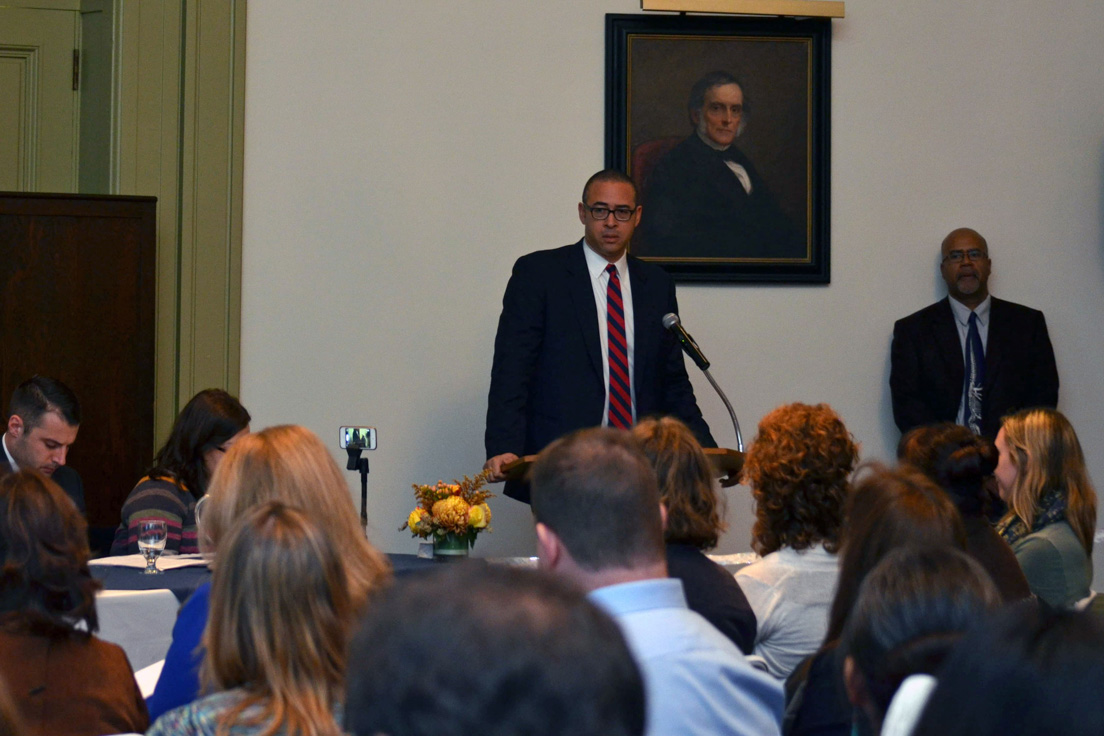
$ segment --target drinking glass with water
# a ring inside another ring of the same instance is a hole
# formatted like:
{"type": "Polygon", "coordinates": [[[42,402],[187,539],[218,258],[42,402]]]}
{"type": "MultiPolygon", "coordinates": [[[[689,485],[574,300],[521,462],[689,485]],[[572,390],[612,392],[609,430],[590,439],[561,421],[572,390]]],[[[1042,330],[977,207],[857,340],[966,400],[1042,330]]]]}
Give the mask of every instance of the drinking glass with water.
{"type": "Polygon", "coordinates": [[[152,575],[163,574],[156,566],[157,560],[165,548],[167,539],[167,528],[165,520],[149,520],[139,523],[138,547],[140,552],[145,558],[147,566],[142,574],[152,575]]]}

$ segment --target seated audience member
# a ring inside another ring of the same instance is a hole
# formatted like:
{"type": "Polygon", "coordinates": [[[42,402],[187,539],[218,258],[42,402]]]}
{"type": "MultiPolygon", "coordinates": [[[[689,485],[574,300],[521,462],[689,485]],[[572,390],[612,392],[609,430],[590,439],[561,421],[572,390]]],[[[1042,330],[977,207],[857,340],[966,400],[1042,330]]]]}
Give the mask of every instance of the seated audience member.
{"type": "Polygon", "coordinates": [[[644,733],[645,713],[644,686],[618,625],[586,599],[584,592],[543,572],[504,566],[483,566],[466,563],[402,580],[373,602],[351,646],[344,726],[355,736],[517,736],[639,736],[644,733]]]}
{"type": "Polygon", "coordinates": [[[195,508],[198,500],[206,493],[209,481],[216,467],[232,445],[249,431],[250,414],[234,397],[221,389],[206,389],[192,398],[178,416],[165,444],[155,456],[153,466],[129,494],[122,508],[122,521],[116,532],[111,555],[138,554],[137,538],[140,522],[162,518],[169,529],[165,551],[191,555],[199,551],[196,534],[195,508]]]}
{"type": "Polygon", "coordinates": [[[203,639],[207,654],[202,667],[203,680],[215,692],[160,716],[148,732],[148,736],[186,736],[223,733],[245,736],[276,733],[321,736],[339,736],[347,645],[356,614],[349,594],[342,547],[302,511],[273,501],[251,511],[230,532],[212,580],[209,623],[203,639]]]}
{"type": "Polygon", "coordinates": [[[964,549],[965,533],[960,515],[942,490],[920,472],[907,466],[894,471],[874,466],[856,485],[846,502],[840,556],[839,581],[830,612],[825,641],[818,653],[796,670],[787,683],[787,691],[792,693],[787,709],[785,733],[790,734],[851,734],[853,712],[844,687],[838,644],[864,580],[879,562],[895,549],[910,546],[964,549]]]}
{"type": "Polygon", "coordinates": [[[942,423],[913,429],[902,438],[898,451],[898,459],[917,468],[942,488],[961,513],[966,533],[966,551],[985,568],[1007,603],[1031,596],[1026,578],[1009,545],[996,532],[988,521],[986,480],[993,474],[998,462],[998,451],[989,440],[974,434],[966,427],[950,423],[942,423]]]}
{"type": "Polygon", "coordinates": [[[644,678],[647,700],[647,733],[654,736],[661,734],[754,734],[758,736],[778,733],[783,701],[781,688],[773,678],[754,669],[730,640],[687,606],[681,580],[668,578],[663,533],[663,515],[656,475],[631,433],[600,428],[577,431],[553,443],[541,453],[530,472],[531,497],[540,566],[589,591],[589,598],[618,622],[644,678]]]}
{"type": "Polygon", "coordinates": [[[85,510],[83,485],[80,475],[66,464],[68,449],[76,440],[81,418],[80,405],[73,391],[60,381],[42,376],[35,376],[20,384],[14,391],[9,404],[9,414],[5,432],[0,440],[4,453],[0,458],[0,476],[23,469],[37,470],[57,483],[83,514],[85,510]]]}
{"type": "MultiPolygon", "coordinates": [[[[345,479],[323,442],[311,431],[298,425],[275,426],[243,437],[229,449],[210,482],[208,507],[204,514],[204,536],[218,566],[222,541],[234,523],[255,507],[274,500],[302,509],[309,519],[331,537],[344,557],[349,591],[358,614],[372,592],[391,578],[387,559],[366,540],[345,479]]],[[[147,702],[153,719],[167,711],[194,700],[199,694],[198,668],[202,659],[201,636],[208,620],[211,583],[202,585],[182,607],[173,630],[173,639],[154,693],[147,702]]]]}
{"type": "Polygon", "coordinates": [[[669,577],[681,579],[689,608],[702,616],[730,639],[746,654],[751,654],[756,633],[756,618],[744,594],[732,575],[702,552],[714,548],[726,527],[723,520],[724,506],[715,489],[711,464],[692,432],[680,420],[669,418],[641,420],[632,430],[657,474],[661,498],[667,512],[664,534],[669,577]]]}
{"type": "Polygon", "coordinates": [[[1041,606],[1014,605],[998,613],[983,625],[977,626],[955,646],[938,676],[938,682],[914,730],[913,736],[1002,736],[1009,733],[1021,736],[1097,736],[1104,731],[1104,630],[1100,622],[1084,614],[1067,611],[1047,611],[1041,606]]]}
{"type": "Polygon", "coordinates": [[[1092,578],[1092,551],[1096,517],[1096,496],[1076,433],[1066,417],[1054,409],[1028,409],[1005,418],[995,441],[1001,456],[995,473],[999,493],[1010,509],[998,526],[999,533],[1011,546],[1033,593],[1052,607],[1067,608],[1089,595],[1092,578]]]}
{"type": "Polygon", "coordinates": [[[65,734],[93,736],[145,730],[148,725],[147,711],[123,649],[94,637],[98,625],[94,596],[99,584],[90,574],[86,523],[74,505],[54,482],[33,470],[23,470],[0,478],[0,558],[3,566],[0,575],[0,672],[18,705],[27,734],[65,734]]]}
{"type": "Polygon", "coordinates": [[[858,447],[838,415],[827,404],[811,405],[796,403],[777,408],[763,418],[746,457],[744,473],[756,503],[756,521],[752,531],[752,548],[764,558],[738,572],[735,577],[754,609],[758,624],[754,653],[764,661],[769,674],[784,680],[799,662],[817,650],[823,639],[838,575],[837,549],[849,477],[858,458],[858,447]]]}
{"type": "Polygon", "coordinates": [[[857,731],[861,734],[878,734],[891,701],[902,681],[912,674],[935,674],[954,642],[1002,602],[999,593],[981,565],[966,554],[949,547],[909,548],[892,551],[872,570],[861,585],[853,610],[844,629],[839,648],[848,698],[855,709],[857,731]]]}

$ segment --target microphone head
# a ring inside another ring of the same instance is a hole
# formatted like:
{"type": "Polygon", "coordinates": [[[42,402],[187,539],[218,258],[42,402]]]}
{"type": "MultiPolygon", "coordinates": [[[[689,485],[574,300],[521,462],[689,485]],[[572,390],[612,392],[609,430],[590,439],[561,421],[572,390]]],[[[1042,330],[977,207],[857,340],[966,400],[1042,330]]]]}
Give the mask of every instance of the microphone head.
{"type": "Polygon", "coordinates": [[[669,330],[675,326],[680,324],[679,316],[675,313],[671,312],[663,316],[662,321],[663,327],[669,330]]]}

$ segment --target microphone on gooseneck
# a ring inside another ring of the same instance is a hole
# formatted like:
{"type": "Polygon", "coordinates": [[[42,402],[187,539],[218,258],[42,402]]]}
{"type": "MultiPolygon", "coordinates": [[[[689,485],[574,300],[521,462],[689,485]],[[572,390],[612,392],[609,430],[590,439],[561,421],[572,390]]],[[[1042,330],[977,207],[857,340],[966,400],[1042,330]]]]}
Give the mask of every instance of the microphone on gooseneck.
{"type": "Polygon", "coordinates": [[[677,337],[683,349],[692,359],[701,370],[705,371],[710,367],[710,363],[705,357],[701,350],[693,339],[681,324],[679,316],[672,312],[666,314],[662,319],[663,326],[677,337]]]}
{"type": "Polygon", "coordinates": [[[710,364],[694,340],[682,326],[679,316],[672,312],[666,314],[662,319],[663,326],[674,334],[684,350],[702,371],[724,403],[732,421],[737,441],[737,449],[741,453],[745,450],[741,431],[735,412],[727,397],[713,378],[708,369],[710,364]]]}

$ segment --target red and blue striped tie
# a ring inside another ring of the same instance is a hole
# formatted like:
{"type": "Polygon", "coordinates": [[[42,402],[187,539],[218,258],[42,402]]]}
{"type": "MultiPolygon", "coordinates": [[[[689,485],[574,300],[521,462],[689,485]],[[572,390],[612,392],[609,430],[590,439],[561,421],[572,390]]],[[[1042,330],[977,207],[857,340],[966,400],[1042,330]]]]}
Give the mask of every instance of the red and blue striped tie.
{"type": "Polygon", "coordinates": [[[628,355],[624,312],[619,275],[615,266],[611,264],[606,268],[609,278],[607,289],[607,323],[609,378],[608,393],[609,397],[608,427],[629,428],[632,424],[631,382],[628,364],[628,355]]]}

